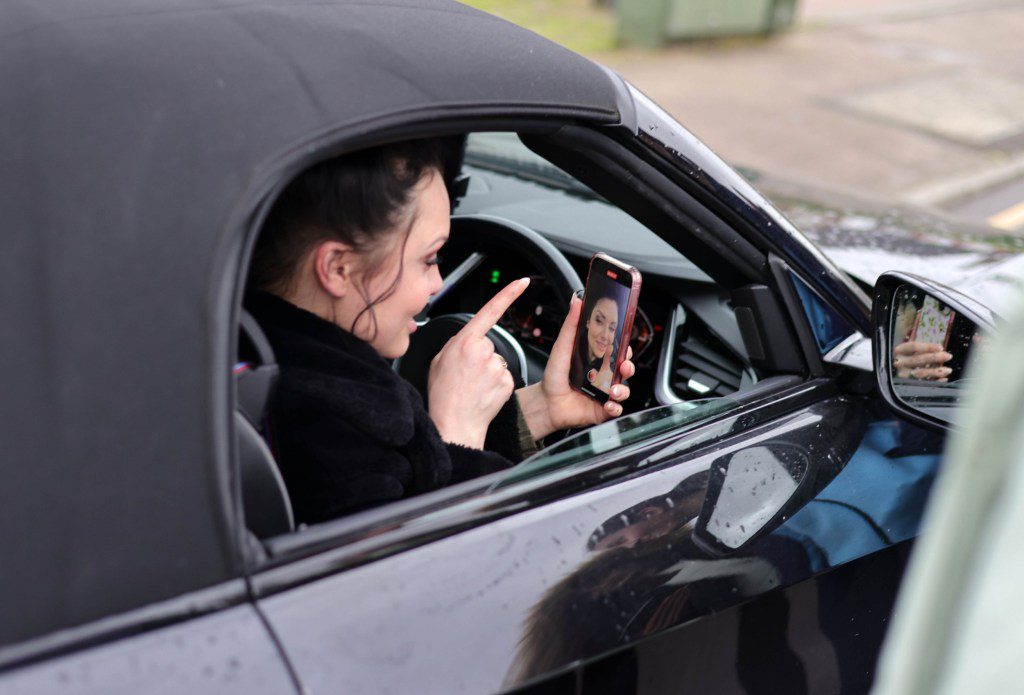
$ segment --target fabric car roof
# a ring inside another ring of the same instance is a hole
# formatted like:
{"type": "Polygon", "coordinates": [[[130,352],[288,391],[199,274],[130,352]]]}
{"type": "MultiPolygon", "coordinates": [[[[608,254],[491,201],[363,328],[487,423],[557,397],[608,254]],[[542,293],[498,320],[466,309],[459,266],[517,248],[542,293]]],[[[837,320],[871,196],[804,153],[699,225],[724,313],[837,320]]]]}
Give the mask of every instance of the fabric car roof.
{"type": "Polygon", "coordinates": [[[0,526],[17,542],[7,549],[0,586],[4,601],[0,645],[238,576],[228,508],[219,503],[226,476],[230,332],[226,311],[234,278],[225,278],[225,259],[240,257],[248,193],[281,162],[307,155],[316,136],[361,123],[373,126],[398,113],[428,116],[460,111],[560,115],[601,122],[617,121],[615,84],[601,68],[531,33],[452,2],[420,0],[401,2],[177,1],[139,3],[134,0],[17,0],[0,5],[0,215],[5,250],[0,255],[0,342],[7,369],[0,392],[0,436],[5,464],[0,526]]]}

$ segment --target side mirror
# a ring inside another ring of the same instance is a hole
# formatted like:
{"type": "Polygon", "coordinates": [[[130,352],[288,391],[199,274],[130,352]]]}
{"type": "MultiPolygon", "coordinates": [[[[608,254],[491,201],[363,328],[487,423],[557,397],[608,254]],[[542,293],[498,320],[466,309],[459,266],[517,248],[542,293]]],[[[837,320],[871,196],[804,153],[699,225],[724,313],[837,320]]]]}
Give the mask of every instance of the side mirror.
{"type": "MultiPolygon", "coordinates": [[[[710,465],[707,492],[693,531],[693,542],[712,556],[727,556],[746,550],[780,526],[834,479],[860,446],[868,420],[862,399],[837,396],[817,403],[781,421],[772,422],[758,433],[757,428],[744,430],[746,435],[737,445],[722,451],[710,465]]],[[[746,427],[741,418],[737,427],[746,427]]]]}
{"type": "Polygon", "coordinates": [[[956,422],[965,385],[964,370],[971,355],[983,349],[985,334],[994,326],[994,315],[984,306],[952,289],[910,274],[886,272],[876,282],[873,305],[873,358],[879,390],[889,407],[902,416],[916,423],[935,429],[947,429],[956,422]]]}
{"type": "Polygon", "coordinates": [[[777,525],[784,511],[796,501],[802,502],[807,496],[806,489],[813,480],[811,458],[805,448],[786,442],[773,442],[766,445],[754,446],[720,458],[712,464],[705,504],[697,521],[693,539],[698,545],[716,555],[728,555],[746,547],[765,532],[777,525]]]}

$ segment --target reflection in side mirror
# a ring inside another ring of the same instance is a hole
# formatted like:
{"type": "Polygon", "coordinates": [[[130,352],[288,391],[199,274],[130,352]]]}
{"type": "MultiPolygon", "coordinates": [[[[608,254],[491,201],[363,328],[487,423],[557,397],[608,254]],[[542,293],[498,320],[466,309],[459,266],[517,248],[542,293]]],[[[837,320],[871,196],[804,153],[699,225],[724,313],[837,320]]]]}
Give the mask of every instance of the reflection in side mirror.
{"type": "Polygon", "coordinates": [[[964,368],[973,346],[983,339],[975,324],[935,297],[911,285],[904,284],[897,289],[891,313],[890,343],[892,350],[891,378],[894,395],[907,406],[926,412],[945,422],[952,422],[959,398],[959,392],[964,384],[964,368]]]}
{"type": "Polygon", "coordinates": [[[951,290],[940,287],[916,277],[887,272],[877,282],[875,300],[875,357],[880,389],[888,402],[901,413],[921,423],[944,428],[955,421],[965,381],[964,372],[970,357],[983,348],[982,326],[990,327],[991,315],[951,290]]]}
{"type": "Polygon", "coordinates": [[[711,474],[708,484],[708,493],[694,531],[694,541],[714,554],[729,554],[749,545],[797,496],[797,491],[809,480],[810,462],[807,452],[800,446],[785,442],[774,441],[765,445],[747,447],[726,455],[711,465],[711,474]]]}
{"type": "Polygon", "coordinates": [[[713,502],[702,511],[700,525],[707,535],[714,539],[716,544],[734,551],[750,541],[779,513],[806,479],[809,466],[808,455],[797,447],[777,443],[767,446],[756,446],[741,450],[712,464],[709,491],[715,487],[717,495],[709,494],[707,499],[713,502]]]}
{"type": "Polygon", "coordinates": [[[728,556],[752,547],[762,537],[771,533],[805,505],[818,491],[829,484],[847,463],[861,443],[868,419],[863,399],[837,396],[816,403],[786,417],[776,420],[756,435],[758,442],[750,441],[751,430],[745,430],[737,447],[722,452],[710,465],[706,495],[693,532],[693,541],[712,556],[728,556]]]}

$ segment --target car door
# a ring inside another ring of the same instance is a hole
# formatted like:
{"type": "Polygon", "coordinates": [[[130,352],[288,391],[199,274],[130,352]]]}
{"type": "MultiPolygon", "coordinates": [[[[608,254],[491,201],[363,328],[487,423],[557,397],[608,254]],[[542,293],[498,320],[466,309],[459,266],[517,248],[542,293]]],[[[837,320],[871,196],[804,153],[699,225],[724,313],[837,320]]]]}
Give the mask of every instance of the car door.
{"type": "MultiPolygon", "coordinates": [[[[738,463],[751,473],[733,477],[737,498],[771,497],[779,469],[806,455],[840,467],[828,483],[820,482],[790,517],[778,517],[771,532],[737,553],[705,553],[709,549],[689,536],[690,552],[681,552],[644,540],[650,552],[663,555],[651,571],[658,575],[652,586],[622,587],[612,597],[634,608],[631,627],[620,634],[618,647],[561,674],[576,681],[584,692],[598,692],[614,678],[614,692],[866,692],[870,687],[895,596],[938,463],[937,450],[917,439],[930,440],[928,434],[894,419],[861,398],[827,399],[790,417],[813,419],[815,424],[789,431],[786,417],[772,424],[772,435],[744,444],[737,453],[718,459],[732,471],[738,463]]],[[[734,502],[710,521],[739,530],[751,519],[750,509],[734,502]]],[[[784,496],[791,485],[787,480],[777,494],[784,496]]]]}
{"type": "MultiPolygon", "coordinates": [[[[143,630],[132,636],[16,668],[0,675],[0,690],[11,695],[46,693],[92,694],[179,693],[260,693],[284,695],[297,692],[286,663],[266,627],[251,604],[244,604],[191,620],[156,629],[143,630]]],[[[159,620],[156,610],[149,620],[159,620]]]]}
{"type": "Polygon", "coordinates": [[[823,526],[843,537],[860,534],[861,519],[848,501],[830,501],[844,472],[872,466],[881,455],[871,433],[889,426],[885,417],[870,422],[863,398],[842,394],[831,380],[784,380],[749,398],[708,401],[690,409],[662,408],[663,421],[676,420],[662,435],[631,444],[628,435],[637,422],[607,424],[492,483],[486,490],[405,521],[381,515],[349,535],[346,544],[289,561],[301,548],[300,538],[269,544],[271,554],[285,561],[256,575],[252,582],[262,608],[306,689],[351,692],[482,692],[573,683],[608,685],[607,672],[621,679],[613,692],[628,692],[639,683],[658,684],[648,692],[665,692],[666,684],[704,684],[717,692],[738,691],[761,672],[742,660],[771,665],[777,684],[806,682],[809,672],[824,682],[843,683],[849,629],[830,611],[872,586],[879,594],[844,611],[866,642],[879,638],[903,558],[900,550],[874,558],[897,541],[874,535],[853,550],[871,561],[831,577],[829,570],[852,561],[797,514],[748,549],[734,555],[714,555],[695,542],[693,532],[714,467],[760,467],[763,477],[741,476],[766,498],[789,498],[794,478],[785,472],[815,469],[806,509],[818,504],[827,510],[823,526]]]}

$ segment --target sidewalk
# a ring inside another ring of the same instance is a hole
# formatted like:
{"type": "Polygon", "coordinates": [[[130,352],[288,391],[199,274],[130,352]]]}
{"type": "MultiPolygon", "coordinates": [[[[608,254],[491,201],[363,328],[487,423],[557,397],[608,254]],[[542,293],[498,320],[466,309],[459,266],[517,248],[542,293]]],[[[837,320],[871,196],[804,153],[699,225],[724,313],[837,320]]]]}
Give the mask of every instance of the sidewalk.
{"type": "Polygon", "coordinates": [[[798,28],[770,39],[739,39],[710,44],[677,45],[661,52],[630,50],[593,57],[619,72],[663,106],[730,163],[747,166],[790,181],[917,205],[936,206],[1024,174],[1024,0],[800,0],[798,28]]]}

